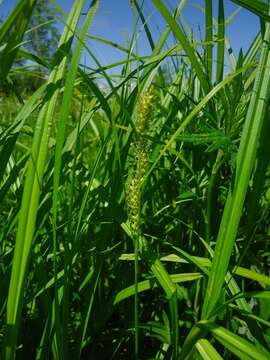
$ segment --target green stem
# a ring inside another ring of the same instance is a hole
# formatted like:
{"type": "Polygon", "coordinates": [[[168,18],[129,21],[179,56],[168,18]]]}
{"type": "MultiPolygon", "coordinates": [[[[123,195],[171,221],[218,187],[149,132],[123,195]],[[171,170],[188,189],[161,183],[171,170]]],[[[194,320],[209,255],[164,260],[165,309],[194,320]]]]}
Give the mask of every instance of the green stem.
{"type": "Polygon", "coordinates": [[[211,239],[213,211],[214,205],[214,192],[216,185],[217,178],[219,170],[223,162],[223,151],[219,150],[213,167],[207,191],[206,208],[206,227],[205,232],[206,230],[205,238],[207,242],[208,243],[209,243],[211,239]]]}
{"type": "Polygon", "coordinates": [[[135,286],[134,307],[134,316],[135,336],[135,360],[139,359],[139,310],[138,289],[138,278],[139,258],[138,239],[138,235],[136,235],[134,240],[134,253],[135,257],[134,270],[134,280],[135,286]]]}

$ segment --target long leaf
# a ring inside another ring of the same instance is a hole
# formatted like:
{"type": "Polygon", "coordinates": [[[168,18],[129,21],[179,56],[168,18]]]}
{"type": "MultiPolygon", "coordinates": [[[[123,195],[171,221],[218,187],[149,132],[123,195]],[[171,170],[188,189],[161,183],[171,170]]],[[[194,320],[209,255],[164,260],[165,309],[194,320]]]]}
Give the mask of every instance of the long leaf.
{"type": "Polygon", "coordinates": [[[241,359],[244,360],[266,360],[270,358],[270,353],[264,352],[256,347],[254,345],[243,338],[229,331],[221,326],[211,323],[206,323],[205,325],[201,324],[200,326],[205,326],[218,341],[222,344],[229,350],[241,359]]]}
{"type": "Polygon", "coordinates": [[[269,6],[265,1],[259,0],[230,0],[240,6],[241,6],[254,13],[260,17],[264,20],[269,22],[270,20],[270,18],[268,10],[269,6]]]}
{"type": "Polygon", "coordinates": [[[37,0],[20,0],[0,29],[0,48],[4,47],[0,52],[0,61],[1,65],[0,70],[0,85],[1,87],[11,67],[14,62],[20,45],[29,22],[37,0]]]}
{"type": "Polygon", "coordinates": [[[5,339],[4,356],[5,360],[10,360],[14,358],[23,302],[24,285],[27,272],[27,268],[35,227],[36,218],[39,204],[39,199],[46,160],[51,126],[58,93],[56,90],[50,98],[50,87],[58,87],[60,82],[63,78],[67,55],[70,48],[74,32],[78,22],[84,1],[80,0],[74,4],[72,9],[64,32],[60,40],[57,55],[55,59],[55,64],[48,81],[48,89],[47,91],[48,101],[45,97],[45,103],[39,114],[33,140],[31,157],[27,172],[20,212],[11,277],[7,305],[7,331],[5,339]]]}
{"type": "Polygon", "coordinates": [[[230,189],[223,214],[214,255],[212,267],[208,283],[203,309],[203,318],[209,317],[220,296],[228,266],[233,246],[235,241],[244,203],[249,181],[253,169],[261,130],[269,97],[270,81],[270,53],[268,48],[270,39],[270,24],[267,25],[263,47],[255,84],[244,127],[243,135],[241,141],[237,157],[235,180],[230,189]]]}

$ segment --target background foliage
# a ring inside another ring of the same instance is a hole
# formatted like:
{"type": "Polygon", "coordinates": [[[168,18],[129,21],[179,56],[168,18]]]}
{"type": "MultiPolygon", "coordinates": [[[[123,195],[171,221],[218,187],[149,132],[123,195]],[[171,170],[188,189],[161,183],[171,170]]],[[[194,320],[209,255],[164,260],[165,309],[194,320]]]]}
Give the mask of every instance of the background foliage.
{"type": "MultiPolygon", "coordinates": [[[[102,67],[87,42],[88,32],[100,2],[74,1],[69,16],[62,11],[65,27],[60,37],[52,20],[59,9],[54,2],[20,0],[0,27],[0,83],[1,87],[0,166],[0,338],[3,359],[197,359],[270,359],[269,188],[269,126],[270,51],[269,4],[265,1],[233,1],[261,18],[261,29],[246,53],[233,54],[227,34],[223,0],[218,0],[218,14],[213,14],[213,0],[205,0],[205,34],[202,42],[196,41],[179,19],[187,1],[181,0],[173,13],[164,0],[151,0],[167,24],[157,41],[153,40],[151,28],[145,18],[143,4],[137,0],[130,2],[134,13],[134,30],[129,45],[123,49],[122,71],[114,77],[107,70],[117,68],[119,62],[102,67]],[[137,25],[140,19],[152,50],[152,54],[142,57],[136,51],[137,25]],[[87,52],[96,64],[95,70],[79,62],[83,51],[87,52]],[[231,71],[225,72],[225,56],[229,59],[231,71]],[[172,32],[175,41],[173,45],[167,40],[172,32]]],[[[111,47],[119,46],[105,39],[98,39],[111,47]]]]}

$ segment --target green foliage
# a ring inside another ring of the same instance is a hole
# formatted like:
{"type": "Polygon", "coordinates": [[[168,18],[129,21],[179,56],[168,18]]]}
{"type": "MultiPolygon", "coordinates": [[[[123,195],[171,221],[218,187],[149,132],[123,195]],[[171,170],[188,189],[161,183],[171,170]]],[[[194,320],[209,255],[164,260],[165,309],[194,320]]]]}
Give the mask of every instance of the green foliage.
{"type": "Polygon", "coordinates": [[[88,4],[82,0],[75,1],[58,44],[51,20],[54,11],[65,13],[55,2],[28,2],[20,0],[0,27],[0,80],[6,87],[0,102],[0,276],[0,329],[1,359],[143,359],[270,359],[270,281],[269,270],[270,262],[269,141],[270,31],[268,5],[262,1],[233,1],[246,7],[266,22],[246,53],[233,54],[225,31],[230,19],[225,18],[223,0],[219,0],[216,15],[213,1],[205,0],[205,24],[203,41],[194,38],[192,32],[182,20],[182,12],[187,1],[180,1],[173,13],[163,0],[152,0],[153,5],[168,25],[156,40],[144,7],[139,1],[131,1],[132,11],[142,24],[152,51],[144,56],[138,55],[136,20],[131,40],[125,47],[91,35],[91,26],[100,2],[95,0],[88,4]],[[123,56],[121,61],[103,66],[87,42],[88,38],[119,49],[123,56]],[[30,86],[34,75],[30,68],[17,64],[20,59],[42,69],[45,83],[37,83],[36,90],[30,86]],[[87,51],[96,64],[95,68],[80,65],[82,51],[87,51]],[[33,39],[31,48],[20,48],[22,39],[33,39]],[[26,91],[19,91],[18,77],[25,79],[26,91]],[[224,71],[227,58],[231,63],[231,73],[224,71]],[[112,70],[120,65],[123,69],[113,77],[112,70]]]}

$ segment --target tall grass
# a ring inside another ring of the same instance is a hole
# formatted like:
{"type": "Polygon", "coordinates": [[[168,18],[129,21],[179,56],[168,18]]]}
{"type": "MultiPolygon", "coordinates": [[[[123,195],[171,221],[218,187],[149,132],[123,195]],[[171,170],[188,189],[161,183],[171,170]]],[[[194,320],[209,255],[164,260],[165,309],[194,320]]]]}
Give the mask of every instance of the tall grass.
{"type": "Polygon", "coordinates": [[[270,359],[269,194],[269,150],[267,134],[269,130],[270,42],[269,7],[266,1],[233,1],[245,7],[261,20],[261,29],[246,53],[233,54],[225,29],[230,21],[237,21],[237,14],[226,20],[223,0],[219,0],[216,14],[213,0],[205,0],[203,41],[193,38],[193,32],[183,20],[182,13],[187,1],[180,1],[173,12],[163,0],[152,0],[153,8],[168,24],[156,39],[142,1],[131,1],[134,19],[134,31],[125,47],[91,35],[91,26],[100,2],[74,1],[69,16],[52,1],[65,20],[66,25],[51,63],[23,50],[23,39],[37,2],[20,0],[0,27],[0,83],[4,90],[10,85],[9,96],[2,90],[0,141],[0,204],[2,215],[0,222],[1,255],[0,260],[0,340],[3,359],[151,359],[270,359]],[[45,68],[46,80],[34,93],[25,92],[19,96],[16,88],[19,76],[26,78],[33,75],[28,69],[14,64],[19,55],[45,68]],[[122,52],[122,62],[102,65],[91,45],[97,41],[122,52]],[[138,52],[138,36],[143,30],[149,43],[150,53],[142,57],[138,52]],[[88,54],[95,66],[79,63],[83,51],[88,54]]]}

